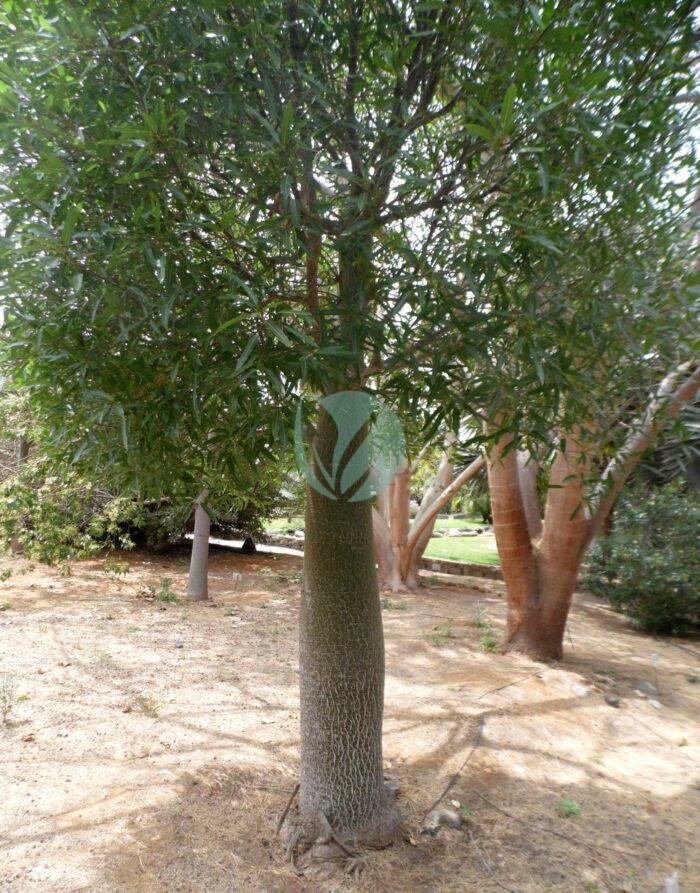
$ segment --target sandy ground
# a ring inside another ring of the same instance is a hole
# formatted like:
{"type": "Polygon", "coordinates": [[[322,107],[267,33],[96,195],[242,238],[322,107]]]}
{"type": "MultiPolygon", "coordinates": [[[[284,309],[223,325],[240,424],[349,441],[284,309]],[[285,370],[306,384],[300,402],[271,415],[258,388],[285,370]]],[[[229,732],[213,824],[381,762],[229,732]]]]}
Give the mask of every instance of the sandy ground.
{"type": "Polygon", "coordinates": [[[405,842],[370,857],[359,882],[342,876],[297,878],[283,859],[273,828],[296,780],[298,729],[296,628],[301,565],[294,559],[214,553],[210,605],[158,602],[150,589],[168,576],[176,593],[184,593],[186,556],[120,555],[129,572],[118,576],[102,559],[76,563],[70,576],[5,558],[0,567],[14,571],[0,586],[0,677],[10,675],[15,692],[7,723],[0,727],[0,890],[16,893],[219,893],[375,891],[574,893],[663,891],[665,876],[678,869],[682,893],[700,890],[698,683],[700,644],[687,641],[658,640],[638,633],[594,600],[581,595],[572,614],[567,659],[549,670],[522,657],[484,652],[475,618],[485,615],[499,634],[505,613],[501,584],[475,580],[473,588],[438,586],[386,601],[387,679],[385,750],[387,772],[399,777],[407,830],[405,842]],[[483,720],[481,743],[445,800],[468,806],[471,815],[461,830],[443,830],[434,839],[419,834],[420,819],[471,750],[483,720]],[[653,680],[652,653],[660,655],[658,708],[633,690],[640,680],[653,680]],[[577,816],[559,817],[556,806],[567,796],[580,808],[577,816]],[[617,710],[603,700],[605,690],[622,697],[617,710]]]}

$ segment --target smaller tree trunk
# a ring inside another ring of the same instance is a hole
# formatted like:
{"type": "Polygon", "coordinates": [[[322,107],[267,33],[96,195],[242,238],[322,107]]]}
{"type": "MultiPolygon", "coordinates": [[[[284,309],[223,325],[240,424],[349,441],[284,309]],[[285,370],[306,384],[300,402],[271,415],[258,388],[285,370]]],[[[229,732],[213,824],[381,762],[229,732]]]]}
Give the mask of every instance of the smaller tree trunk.
{"type": "Polygon", "coordinates": [[[450,457],[455,438],[449,438],[435,477],[426,491],[412,525],[409,516],[409,488],[412,469],[407,465],[399,472],[386,494],[382,494],[377,501],[377,508],[373,510],[373,521],[375,548],[380,584],[393,592],[410,591],[418,588],[420,563],[426,548],[433,534],[435,523],[440,511],[485,464],[485,457],[479,457],[466,468],[453,480],[453,470],[450,457]]]}
{"type": "MultiPolygon", "coordinates": [[[[30,443],[26,437],[20,437],[18,444],[17,470],[19,472],[28,460],[30,443]]],[[[19,538],[18,533],[10,539],[10,548],[13,555],[20,555],[24,552],[24,547],[19,538]]],[[[22,520],[19,527],[23,527],[24,523],[22,520]]]]}
{"type": "Polygon", "coordinates": [[[610,463],[592,493],[593,499],[587,499],[593,445],[590,435],[579,428],[564,433],[553,462],[543,524],[535,515],[536,497],[536,477],[511,447],[508,435],[496,443],[489,460],[489,481],[496,539],[508,597],[506,645],[542,660],[562,658],[565,628],[581,565],[590,542],[610,515],[623,485],[643,454],[654,442],[663,424],[678,413],[683,404],[694,397],[700,386],[700,367],[690,363],[680,367],[665,377],[643,417],[633,429],[622,448],[610,463]]]}
{"type": "Polygon", "coordinates": [[[195,517],[190,566],[187,589],[187,598],[193,601],[199,601],[208,599],[208,570],[209,542],[211,521],[209,515],[202,505],[208,494],[208,490],[203,490],[197,497],[195,504],[195,517]]]}

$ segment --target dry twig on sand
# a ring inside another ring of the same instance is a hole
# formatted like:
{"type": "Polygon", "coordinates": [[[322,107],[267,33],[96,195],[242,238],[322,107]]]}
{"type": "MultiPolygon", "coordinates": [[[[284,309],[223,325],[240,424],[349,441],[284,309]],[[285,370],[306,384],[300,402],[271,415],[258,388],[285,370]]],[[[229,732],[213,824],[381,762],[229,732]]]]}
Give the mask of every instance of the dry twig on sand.
{"type": "Polygon", "coordinates": [[[464,769],[479,746],[485,724],[485,719],[482,713],[479,718],[474,744],[469,753],[461,765],[457,772],[452,775],[447,785],[439,796],[424,813],[424,817],[436,808],[460,778],[464,769]]]}
{"type": "Polygon", "coordinates": [[[501,686],[489,690],[479,695],[476,700],[481,699],[492,693],[498,692],[532,678],[539,676],[548,669],[552,669],[557,665],[557,661],[551,661],[548,666],[519,679],[501,686]]]}
{"type": "Polygon", "coordinates": [[[508,891],[508,893],[521,893],[521,892],[507,885],[498,878],[493,869],[486,859],[483,853],[476,843],[473,833],[470,830],[469,835],[470,843],[474,846],[481,863],[494,882],[502,889],[508,891]]]}
{"type": "Polygon", "coordinates": [[[290,809],[295,798],[299,790],[299,782],[295,786],[283,811],[278,822],[276,830],[276,834],[280,835],[279,834],[290,809]]]}

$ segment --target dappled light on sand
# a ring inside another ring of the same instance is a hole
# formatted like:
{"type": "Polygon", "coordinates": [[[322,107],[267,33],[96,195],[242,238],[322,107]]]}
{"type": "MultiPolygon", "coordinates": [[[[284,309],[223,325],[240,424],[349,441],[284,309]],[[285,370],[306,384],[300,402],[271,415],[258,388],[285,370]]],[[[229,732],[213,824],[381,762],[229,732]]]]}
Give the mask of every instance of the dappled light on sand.
{"type": "Polygon", "coordinates": [[[475,891],[496,893],[502,883],[521,893],[662,890],[664,878],[678,869],[681,890],[700,889],[700,866],[692,827],[698,804],[697,677],[700,647],[685,640],[659,640],[636,632],[622,619],[586,594],[578,595],[569,623],[566,659],[551,668],[523,657],[484,650],[485,623],[497,641],[505,628],[503,584],[478,580],[471,586],[437,585],[400,596],[382,595],[387,648],[387,698],[384,731],[385,774],[400,781],[398,802],[406,820],[405,840],[385,851],[369,853],[359,882],[345,877],[340,868],[330,881],[316,874],[298,879],[285,861],[274,829],[298,777],[297,617],[301,564],[292,558],[214,552],[210,574],[211,606],[186,602],[187,552],[122,556],[130,570],[116,577],[100,559],[73,563],[71,577],[13,560],[14,575],[1,585],[10,608],[0,613],[0,649],[19,696],[0,738],[4,783],[0,814],[0,875],[7,891],[71,891],[149,893],[308,891],[475,891]],[[420,834],[424,813],[469,756],[480,721],[484,728],[478,746],[441,805],[463,816],[462,829],[420,834]],[[634,689],[641,681],[654,682],[651,654],[659,654],[658,696],[645,696],[634,689]],[[178,601],[160,599],[163,577],[178,601]],[[604,700],[610,694],[620,699],[618,708],[604,700]]]}

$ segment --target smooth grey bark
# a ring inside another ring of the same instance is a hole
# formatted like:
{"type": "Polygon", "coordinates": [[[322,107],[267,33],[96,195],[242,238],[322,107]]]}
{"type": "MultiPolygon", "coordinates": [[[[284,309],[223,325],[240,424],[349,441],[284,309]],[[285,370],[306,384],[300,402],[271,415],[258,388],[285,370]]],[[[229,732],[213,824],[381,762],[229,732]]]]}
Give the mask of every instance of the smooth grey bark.
{"type": "MultiPolygon", "coordinates": [[[[300,618],[301,771],[299,797],[299,818],[305,839],[313,843],[324,828],[324,816],[337,834],[354,843],[375,846],[388,845],[396,836],[401,817],[384,785],[382,753],[382,728],[384,685],[384,640],[374,553],[371,503],[334,500],[308,487],[305,530],[304,571],[300,618]]],[[[329,465],[335,438],[335,428],[329,416],[322,412],[315,445],[319,455],[329,465]]]]}
{"type": "Polygon", "coordinates": [[[208,494],[208,490],[203,490],[197,497],[195,504],[195,516],[190,565],[187,588],[187,598],[194,601],[206,600],[208,596],[208,567],[209,543],[211,520],[203,506],[208,494]]]}

